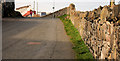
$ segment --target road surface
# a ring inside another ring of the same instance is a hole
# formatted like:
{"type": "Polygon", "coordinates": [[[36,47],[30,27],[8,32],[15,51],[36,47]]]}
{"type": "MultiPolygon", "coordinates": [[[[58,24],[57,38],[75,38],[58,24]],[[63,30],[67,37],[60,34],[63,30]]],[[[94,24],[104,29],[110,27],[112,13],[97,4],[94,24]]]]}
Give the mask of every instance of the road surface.
{"type": "Polygon", "coordinates": [[[6,18],[8,19],[3,19],[2,30],[2,34],[3,32],[2,36],[3,40],[2,44],[3,50],[2,50],[3,55],[3,59],[74,59],[74,53],[72,49],[72,44],[69,40],[69,38],[66,34],[65,30],[64,29],[63,23],[58,19],[42,19],[36,18],[38,19],[32,18],[34,19],[24,18],[13,19],[11,18],[6,18]]]}

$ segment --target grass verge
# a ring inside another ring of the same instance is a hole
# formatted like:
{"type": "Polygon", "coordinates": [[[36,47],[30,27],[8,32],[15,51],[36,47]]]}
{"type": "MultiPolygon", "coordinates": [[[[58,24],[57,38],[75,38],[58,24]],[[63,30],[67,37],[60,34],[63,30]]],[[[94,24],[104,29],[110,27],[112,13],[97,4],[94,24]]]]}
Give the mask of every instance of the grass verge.
{"type": "Polygon", "coordinates": [[[78,31],[74,26],[71,21],[72,20],[66,19],[64,19],[68,16],[66,15],[64,15],[59,17],[60,19],[60,21],[61,19],[64,25],[65,30],[67,34],[70,38],[70,39],[72,42],[74,46],[73,48],[75,52],[76,58],[77,59],[93,59],[93,56],[90,52],[86,45],[85,45],[83,40],[82,40],[80,35],[78,31]]]}

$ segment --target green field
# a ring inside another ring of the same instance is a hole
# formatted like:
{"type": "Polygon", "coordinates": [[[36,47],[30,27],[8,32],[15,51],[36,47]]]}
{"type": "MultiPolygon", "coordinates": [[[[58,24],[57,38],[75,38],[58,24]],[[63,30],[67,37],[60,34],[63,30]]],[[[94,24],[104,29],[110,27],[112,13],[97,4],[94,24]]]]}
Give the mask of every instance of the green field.
{"type": "Polygon", "coordinates": [[[59,17],[62,22],[63,22],[65,30],[67,34],[70,38],[70,39],[74,46],[73,48],[75,52],[76,56],[76,59],[93,59],[93,55],[92,55],[87,47],[84,42],[81,38],[81,37],[78,31],[74,26],[71,21],[72,20],[66,19],[64,18],[68,15],[64,15],[59,17]]]}

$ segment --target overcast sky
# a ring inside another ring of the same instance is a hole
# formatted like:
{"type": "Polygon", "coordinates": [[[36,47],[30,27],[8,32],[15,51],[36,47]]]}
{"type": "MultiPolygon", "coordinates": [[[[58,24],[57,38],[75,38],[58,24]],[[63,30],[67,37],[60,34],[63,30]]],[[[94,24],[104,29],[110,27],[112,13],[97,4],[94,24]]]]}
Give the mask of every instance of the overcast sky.
{"type": "MultiPolygon", "coordinates": [[[[41,12],[52,12],[53,11],[52,6],[53,8],[53,1],[55,1],[55,11],[65,7],[68,7],[70,3],[74,3],[76,7],[76,10],[81,11],[89,11],[99,7],[100,6],[109,5],[110,0],[15,0],[16,9],[17,8],[22,6],[31,5],[33,9],[34,1],[37,2],[38,2],[38,8],[40,9],[37,9],[41,12]]],[[[120,0],[115,0],[115,1],[117,5],[120,0]]],[[[36,5],[37,7],[37,4],[36,5]]]]}

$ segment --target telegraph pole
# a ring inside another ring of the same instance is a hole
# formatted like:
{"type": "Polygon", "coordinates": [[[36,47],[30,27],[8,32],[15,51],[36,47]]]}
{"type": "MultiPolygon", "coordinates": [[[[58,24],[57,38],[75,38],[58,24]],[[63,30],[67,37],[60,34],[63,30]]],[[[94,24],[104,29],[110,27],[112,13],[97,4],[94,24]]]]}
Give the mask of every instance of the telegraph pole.
{"type": "Polygon", "coordinates": [[[38,13],[38,1],[37,3],[37,15],[38,13]]]}
{"type": "Polygon", "coordinates": [[[33,9],[35,12],[35,0],[34,0],[33,9]]]}

